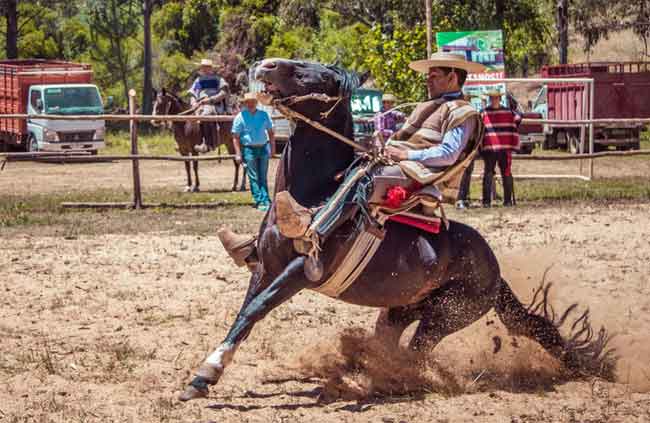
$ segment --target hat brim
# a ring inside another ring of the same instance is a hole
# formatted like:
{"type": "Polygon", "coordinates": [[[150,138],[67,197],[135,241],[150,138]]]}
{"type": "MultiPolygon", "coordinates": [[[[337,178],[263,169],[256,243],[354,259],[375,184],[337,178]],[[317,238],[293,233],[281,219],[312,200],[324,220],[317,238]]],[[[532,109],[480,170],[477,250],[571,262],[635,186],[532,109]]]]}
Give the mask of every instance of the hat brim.
{"type": "Polygon", "coordinates": [[[479,63],[460,60],[439,60],[425,59],[423,60],[418,60],[410,63],[409,67],[414,70],[421,73],[428,73],[430,68],[439,67],[447,67],[451,68],[462,69],[470,73],[481,73],[487,70],[487,67],[479,63]]]}
{"type": "Polygon", "coordinates": [[[215,68],[217,67],[213,64],[215,63],[209,64],[207,64],[198,62],[194,62],[194,66],[195,65],[198,67],[206,67],[215,68]]]}

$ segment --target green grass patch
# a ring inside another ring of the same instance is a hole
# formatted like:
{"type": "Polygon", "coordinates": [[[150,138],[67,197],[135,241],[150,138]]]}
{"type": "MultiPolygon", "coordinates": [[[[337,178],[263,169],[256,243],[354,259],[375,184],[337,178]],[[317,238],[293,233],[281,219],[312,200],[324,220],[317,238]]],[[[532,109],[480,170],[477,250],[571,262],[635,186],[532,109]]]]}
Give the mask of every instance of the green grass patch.
{"type": "MultiPolygon", "coordinates": [[[[170,131],[155,132],[138,134],[138,149],[140,154],[149,155],[177,155],[175,142],[173,136],[170,131]]],[[[125,155],[130,154],[131,149],[130,136],[128,131],[118,131],[116,132],[108,132],[106,136],[106,148],[100,150],[100,155],[125,155]]]]}
{"type": "MultiPolygon", "coordinates": [[[[264,214],[254,209],[250,192],[206,192],[190,194],[161,189],[145,191],[144,204],[160,203],[165,204],[218,203],[218,208],[183,209],[162,207],[140,210],[92,209],[65,209],[60,206],[64,202],[130,202],[133,194],[128,190],[105,190],[20,196],[0,195],[0,231],[2,235],[14,233],[31,233],[35,235],[74,237],[81,235],[98,235],[110,233],[133,233],[162,232],[178,234],[212,234],[219,226],[227,226],[243,233],[255,233],[264,214]]],[[[611,178],[592,181],[566,180],[520,180],[515,182],[516,198],[520,206],[530,205],[536,207],[555,206],[560,203],[606,203],[631,201],[644,202],[650,201],[650,178],[611,178]]],[[[474,181],[472,187],[473,199],[480,201],[480,181],[474,181]]],[[[497,179],[497,191],[501,193],[501,184],[497,179]]]]}
{"type": "MultiPolygon", "coordinates": [[[[570,180],[515,180],[515,194],[518,203],[533,202],[533,203],[546,202],[568,201],[579,202],[593,202],[627,200],[650,201],[650,178],[617,178],[597,179],[592,181],[570,180]]],[[[471,188],[472,196],[478,200],[481,194],[481,181],[474,181],[471,188]]],[[[500,182],[497,178],[497,193],[502,197],[502,187],[500,182]]]]}

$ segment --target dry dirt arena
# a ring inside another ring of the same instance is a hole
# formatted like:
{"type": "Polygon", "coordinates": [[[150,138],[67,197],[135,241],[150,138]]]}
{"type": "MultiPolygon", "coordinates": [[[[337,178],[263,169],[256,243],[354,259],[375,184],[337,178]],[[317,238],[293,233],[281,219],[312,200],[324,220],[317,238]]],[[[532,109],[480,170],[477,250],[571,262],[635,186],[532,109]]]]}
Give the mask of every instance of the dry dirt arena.
{"type": "Polygon", "coordinates": [[[364,336],[372,327],[378,310],[347,305],[310,292],[302,292],[258,324],[209,398],[181,404],[175,398],[200,363],[225,335],[238,310],[247,286],[247,273],[231,264],[213,232],[194,236],[160,232],[123,235],[56,237],[13,231],[0,234],[0,422],[6,422],[409,422],[650,422],[650,245],[650,204],[625,203],[601,206],[575,204],[478,211],[459,217],[482,231],[500,259],[503,273],[521,299],[527,302],[544,275],[553,284],[552,301],[557,311],[575,302],[591,310],[593,323],[617,334],[611,343],[619,357],[616,382],[596,380],[562,381],[555,361],[532,342],[508,336],[492,312],[468,328],[448,338],[424,358],[386,350],[364,336]],[[495,353],[495,337],[501,339],[501,349],[495,353]]]}

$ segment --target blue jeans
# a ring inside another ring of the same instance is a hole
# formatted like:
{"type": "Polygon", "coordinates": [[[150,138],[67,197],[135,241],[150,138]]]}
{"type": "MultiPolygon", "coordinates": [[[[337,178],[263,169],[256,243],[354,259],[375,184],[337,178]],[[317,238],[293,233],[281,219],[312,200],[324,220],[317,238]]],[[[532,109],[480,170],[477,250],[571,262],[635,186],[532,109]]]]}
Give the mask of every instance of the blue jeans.
{"type": "Polygon", "coordinates": [[[247,146],[243,146],[242,158],[245,165],[247,174],[249,178],[253,198],[257,206],[270,204],[270,200],[267,183],[267,178],[270,154],[267,146],[253,147],[247,146]]]}

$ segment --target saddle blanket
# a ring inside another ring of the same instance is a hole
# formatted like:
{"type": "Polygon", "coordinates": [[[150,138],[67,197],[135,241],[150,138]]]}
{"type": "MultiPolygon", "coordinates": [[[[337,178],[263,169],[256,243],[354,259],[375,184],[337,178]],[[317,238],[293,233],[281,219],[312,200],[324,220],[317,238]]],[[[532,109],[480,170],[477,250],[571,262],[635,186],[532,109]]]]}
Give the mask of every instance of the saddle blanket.
{"type": "Polygon", "coordinates": [[[435,219],[429,219],[425,220],[420,218],[403,214],[389,216],[388,220],[398,223],[414,227],[433,234],[438,234],[440,231],[441,220],[439,218],[435,219]]]}

